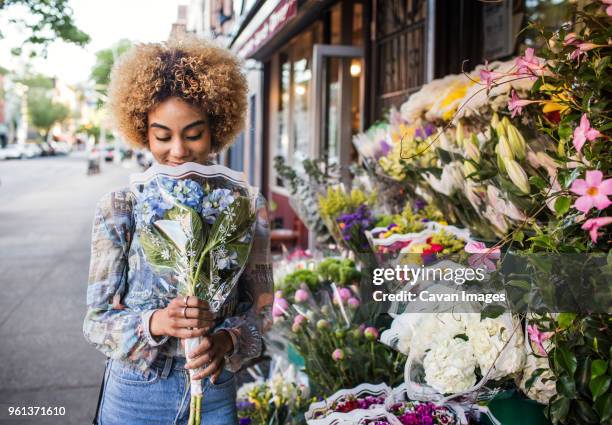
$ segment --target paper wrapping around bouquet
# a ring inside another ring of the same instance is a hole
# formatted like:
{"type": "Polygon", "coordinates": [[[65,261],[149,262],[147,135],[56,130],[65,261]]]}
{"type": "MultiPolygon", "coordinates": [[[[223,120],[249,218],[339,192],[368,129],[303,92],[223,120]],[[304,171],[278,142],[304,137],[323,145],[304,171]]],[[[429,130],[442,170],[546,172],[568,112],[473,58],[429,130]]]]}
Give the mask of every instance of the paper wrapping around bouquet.
{"type": "MultiPolygon", "coordinates": [[[[247,181],[243,172],[239,172],[218,164],[204,165],[192,162],[188,162],[177,166],[169,166],[155,163],[145,171],[141,173],[135,173],[130,175],[130,188],[133,193],[137,195],[139,194],[143,185],[159,176],[164,176],[176,179],[190,178],[201,183],[205,181],[213,184],[213,187],[217,187],[216,183],[229,183],[237,189],[244,190],[245,196],[249,195],[253,202],[252,208],[255,209],[255,203],[260,189],[250,185],[247,181]]],[[[228,187],[225,185],[217,185],[220,187],[228,187]]]]}
{"type": "MultiPolygon", "coordinates": [[[[132,174],[130,178],[130,190],[135,195],[137,204],[142,198],[148,185],[157,182],[163,199],[164,181],[171,180],[191,180],[197,183],[205,190],[226,189],[230,190],[232,195],[244,199],[243,205],[249,205],[251,214],[255,217],[257,212],[257,200],[259,193],[258,188],[251,186],[246,180],[244,174],[216,164],[206,165],[189,162],[175,167],[156,163],[144,172],[132,174]]],[[[243,263],[238,273],[233,273],[230,279],[223,279],[218,275],[212,276],[207,295],[202,297],[210,302],[211,310],[216,313],[220,313],[220,309],[236,284],[245,264],[243,263]]],[[[181,233],[181,224],[176,220],[158,219],[155,223],[155,227],[175,242],[179,241],[177,246],[182,256],[189,255],[189,251],[186,246],[181,249],[180,241],[185,239],[185,235],[181,233]]],[[[247,258],[251,248],[254,235],[256,218],[251,225],[250,230],[245,235],[249,235],[247,258]]],[[[186,281],[185,270],[177,269],[176,274],[179,282],[186,281]]],[[[169,198],[166,202],[181,205],[181,201],[169,198]]],[[[233,261],[228,256],[225,261],[233,261]]],[[[200,216],[205,224],[204,217],[200,216]]],[[[152,226],[148,223],[145,227],[152,226]]]]}

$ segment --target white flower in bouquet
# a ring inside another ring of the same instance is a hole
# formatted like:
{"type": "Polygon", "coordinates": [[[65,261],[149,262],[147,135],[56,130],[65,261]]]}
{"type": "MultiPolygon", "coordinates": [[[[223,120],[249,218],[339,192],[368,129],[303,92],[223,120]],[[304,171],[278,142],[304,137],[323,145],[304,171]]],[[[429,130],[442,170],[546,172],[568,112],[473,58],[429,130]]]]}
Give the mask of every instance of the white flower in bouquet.
{"type": "Polygon", "coordinates": [[[448,84],[459,77],[458,75],[449,75],[444,78],[435,80],[425,85],[417,92],[412,95],[400,108],[400,113],[403,119],[407,122],[413,122],[422,117],[425,112],[430,110],[437,98],[442,95],[448,84]]]}
{"type": "Polygon", "coordinates": [[[519,388],[531,399],[543,404],[548,404],[552,397],[556,396],[556,383],[553,372],[550,368],[548,358],[537,356],[531,353],[526,356],[526,360],[521,379],[518,383],[519,388]],[[537,370],[540,374],[534,379],[532,379],[537,370]],[[527,383],[531,385],[527,389],[527,383]]]}
{"type": "Polygon", "coordinates": [[[241,386],[240,387],[237,392],[237,400],[248,400],[250,392],[261,385],[262,385],[263,381],[262,379],[255,381],[246,383],[241,386]]]}
{"type": "Polygon", "coordinates": [[[508,313],[498,318],[488,318],[470,323],[467,329],[467,335],[472,346],[483,376],[492,368],[488,375],[488,380],[496,380],[520,371],[524,363],[523,336],[522,330],[508,313]]]}
{"type": "MultiPolygon", "coordinates": [[[[470,314],[465,313],[461,314],[455,313],[420,313],[410,324],[412,337],[408,340],[407,336],[401,335],[400,340],[403,347],[409,347],[410,354],[414,356],[419,357],[429,349],[452,339],[456,336],[466,333],[467,324],[470,320],[470,314]]],[[[410,316],[417,316],[415,313],[404,313],[410,316]]]]}
{"type": "Polygon", "coordinates": [[[423,362],[426,383],[439,392],[443,394],[454,393],[464,391],[472,387],[476,382],[475,368],[477,363],[472,345],[467,341],[460,338],[452,338],[440,342],[432,346],[425,356],[423,362]]]}
{"type": "Polygon", "coordinates": [[[458,161],[454,161],[445,165],[440,178],[435,177],[432,173],[425,173],[424,177],[427,182],[434,190],[447,196],[451,196],[456,191],[463,190],[465,181],[463,173],[463,164],[458,161]]]}
{"type": "Polygon", "coordinates": [[[488,203],[493,209],[496,213],[502,214],[511,219],[517,221],[523,221],[528,217],[512,203],[504,198],[502,192],[496,187],[488,184],[487,189],[487,199],[488,203]]]}

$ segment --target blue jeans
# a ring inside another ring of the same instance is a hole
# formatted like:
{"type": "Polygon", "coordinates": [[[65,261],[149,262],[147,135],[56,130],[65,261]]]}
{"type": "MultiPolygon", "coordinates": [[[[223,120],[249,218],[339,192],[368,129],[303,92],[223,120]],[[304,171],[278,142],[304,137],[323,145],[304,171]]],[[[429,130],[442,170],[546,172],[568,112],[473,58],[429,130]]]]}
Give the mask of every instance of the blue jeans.
{"type": "MultiPolygon", "coordinates": [[[[104,390],[99,413],[99,425],[186,425],[188,421],[190,401],[190,388],[188,371],[184,369],[184,358],[173,358],[160,356],[145,373],[126,363],[111,359],[107,361],[104,390]]],[[[203,379],[202,425],[234,425],[238,423],[236,408],[236,392],[234,374],[225,369],[218,378],[216,384],[212,384],[208,378],[203,379]]]]}

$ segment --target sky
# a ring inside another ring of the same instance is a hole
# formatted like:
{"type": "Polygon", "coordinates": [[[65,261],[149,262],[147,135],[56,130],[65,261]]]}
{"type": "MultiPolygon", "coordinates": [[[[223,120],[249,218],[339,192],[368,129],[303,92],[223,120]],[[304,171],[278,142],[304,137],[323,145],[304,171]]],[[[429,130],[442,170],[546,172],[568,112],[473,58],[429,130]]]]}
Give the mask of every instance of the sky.
{"type": "MultiPolygon", "coordinates": [[[[86,81],[95,62],[95,52],[111,46],[122,38],[144,42],[154,42],[166,40],[170,32],[172,23],[176,22],[178,5],[185,4],[186,0],[70,0],[76,26],[90,35],[92,41],[83,48],[68,43],[56,42],[50,45],[46,59],[41,58],[31,61],[34,71],[58,78],[70,84],[86,81]]],[[[5,20],[10,18],[9,13],[21,13],[9,8],[0,18],[4,39],[0,39],[0,65],[11,70],[19,69],[24,63],[23,59],[16,60],[10,53],[11,48],[19,46],[21,38],[15,26],[5,25],[5,20]]]]}

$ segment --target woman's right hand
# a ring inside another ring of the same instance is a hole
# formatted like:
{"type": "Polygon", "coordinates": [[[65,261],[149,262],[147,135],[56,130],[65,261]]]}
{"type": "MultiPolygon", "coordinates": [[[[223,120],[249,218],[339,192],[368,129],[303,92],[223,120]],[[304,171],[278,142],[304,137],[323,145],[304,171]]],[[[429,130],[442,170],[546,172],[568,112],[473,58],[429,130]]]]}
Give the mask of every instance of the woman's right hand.
{"type": "Polygon", "coordinates": [[[156,310],[151,317],[149,329],[152,336],[156,337],[166,335],[179,338],[191,338],[205,335],[214,325],[214,315],[210,312],[208,303],[194,296],[181,296],[172,300],[165,308],[156,310]],[[187,305],[184,303],[187,299],[187,305]]]}

